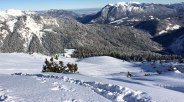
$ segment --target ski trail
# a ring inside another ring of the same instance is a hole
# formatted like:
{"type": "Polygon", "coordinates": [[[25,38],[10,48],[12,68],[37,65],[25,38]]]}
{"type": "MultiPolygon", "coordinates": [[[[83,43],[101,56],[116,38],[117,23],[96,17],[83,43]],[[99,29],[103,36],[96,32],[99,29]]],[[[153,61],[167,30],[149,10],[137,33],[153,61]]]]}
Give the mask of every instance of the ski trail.
{"type": "MultiPolygon", "coordinates": [[[[140,91],[136,91],[129,88],[116,85],[109,84],[105,84],[97,82],[86,82],[82,80],[79,80],[63,76],[46,75],[40,74],[22,74],[20,75],[26,76],[28,76],[40,78],[48,78],[57,79],[58,81],[62,81],[74,84],[83,86],[89,88],[95,92],[96,93],[114,102],[152,102],[151,97],[147,95],[148,94],[140,91]]],[[[65,86],[62,86],[59,82],[55,82],[51,84],[54,86],[51,90],[56,91],[61,90],[70,91],[72,91],[65,86]]],[[[13,75],[17,75],[16,73],[13,75]]],[[[21,74],[17,74],[19,75],[21,74]]]]}
{"type": "Polygon", "coordinates": [[[46,83],[47,82],[45,78],[39,78],[35,76],[34,77],[35,79],[39,81],[41,82],[39,83],[46,83]]]}
{"type": "Polygon", "coordinates": [[[0,102],[22,102],[19,100],[21,99],[17,100],[18,98],[13,96],[8,95],[8,92],[11,92],[9,90],[5,89],[0,86],[0,102]]]}
{"type": "Polygon", "coordinates": [[[51,88],[52,91],[56,91],[61,90],[68,92],[66,91],[71,92],[75,91],[75,90],[66,86],[61,84],[62,83],[57,82],[53,82],[52,84],[53,88],[51,88]]]}

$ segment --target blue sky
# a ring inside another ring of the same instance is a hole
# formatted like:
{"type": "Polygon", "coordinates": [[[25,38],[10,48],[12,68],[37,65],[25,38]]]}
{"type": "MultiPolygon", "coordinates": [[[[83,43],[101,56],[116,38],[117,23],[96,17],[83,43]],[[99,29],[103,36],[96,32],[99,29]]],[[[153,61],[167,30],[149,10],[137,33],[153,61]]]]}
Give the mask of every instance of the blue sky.
{"type": "Polygon", "coordinates": [[[111,3],[124,2],[132,1],[148,3],[169,3],[184,2],[184,0],[0,0],[0,10],[14,9],[27,10],[38,10],[55,9],[71,9],[88,8],[93,8],[102,7],[107,4],[111,3]]]}

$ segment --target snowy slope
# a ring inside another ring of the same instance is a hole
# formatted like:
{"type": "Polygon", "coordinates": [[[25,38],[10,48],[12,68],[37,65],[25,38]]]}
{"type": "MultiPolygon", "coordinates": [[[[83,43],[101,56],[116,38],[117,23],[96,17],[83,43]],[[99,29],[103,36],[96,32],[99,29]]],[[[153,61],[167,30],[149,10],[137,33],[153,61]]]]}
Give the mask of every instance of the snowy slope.
{"type": "MultiPolygon", "coordinates": [[[[32,55],[20,53],[0,53],[0,101],[11,102],[13,101],[18,102],[44,102],[42,101],[49,102],[150,102],[154,101],[159,102],[182,102],[184,93],[184,73],[178,73],[179,71],[172,72],[168,72],[164,70],[171,64],[167,63],[161,65],[157,63],[153,65],[153,63],[125,62],[121,60],[114,58],[106,56],[100,57],[94,57],[82,59],[68,58],[60,56],[59,60],[62,60],[66,63],[70,62],[78,64],[79,68],[79,74],[40,73],[42,67],[44,59],[50,57],[44,55],[38,54],[32,54],[32,55]],[[128,71],[133,72],[133,78],[127,78],[126,75],[128,71]],[[154,71],[158,69],[165,71],[163,74],[159,75],[154,71]],[[144,76],[145,73],[150,73],[150,76],[144,76]],[[16,73],[18,74],[11,74],[16,73]]],[[[65,50],[71,53],[73,50],[65,50]]],[[[179,65],[176,62],[175,65],[179,65]]]]}
{"type": "Polygon", "coordinates": [[[179,29],[181,26],[179,25],[174,25],[169,23],[165,30],[160,31],[159,34],[160,35],[168,32],[171,31],[179,29]]]}
{"type": "MultiPolygon", "coordinates": [[[[41,98],[48,98],[49,102],[51,101],[58,102],[56,101],[74,100],[77,102],[107,102],[114,101],[120,102],[139,101],[146,102],[150,101],[151,98],[145,93],[140,91],[136,91],[128,88],[117,85],[107,84],[100,83],[95,81],[87,81],[79,80],[63,76],[61,76],[62,74],[55,76],[57,75],[51,75],[33,74],[27,74],[25,75],[21,74],[20,76],[14,75],[13,74],[14,79],[10,77],[9,81],[13,81],[16,77],[16,80],[21,82],[21,80],[19,79],[26,80],[29,82],[23,83],[23,86],[18,86],[20,87],[26,88],[25,89],[21,89],[24,90],[30,88],[30,86],[32,87],[31,81],[35,81],[33,82],[35,87],[31,91],[38,93],[34,95],[34,99],[26,100],[29,96],[33,92],[25,92],[30,94],[27,94],[22,97],[25,101],[36,101],[36,100],[41,102],[43,99],[41,98]],[[61,93],[63,94],[58,94],[51,97],[49,97],[55,93],[61,93]],[[38,95],[42,93],[42,91],[44,91],[42,95],[41,96],[41,97],[37,97],[38,95]],[[27,84],[27,87],[25,87],[25,84],[27,84]],[[36,86],[35,84],[39,83],[36,86]],[[48,95],[47,94],[50,94],[50,96],[48,95]],[[45,91],[46,94],[44,94],[45,91]]],[[[20,89],[15,86],[11,86],[8,85],[5,87],[20,89]]],[[[21,90],[16,90],[21,92],[24,94],[26,93],[21,91],[21,90]]],[[[2,78],[3,81],[6,82],[5,78],[2,78]]]]}

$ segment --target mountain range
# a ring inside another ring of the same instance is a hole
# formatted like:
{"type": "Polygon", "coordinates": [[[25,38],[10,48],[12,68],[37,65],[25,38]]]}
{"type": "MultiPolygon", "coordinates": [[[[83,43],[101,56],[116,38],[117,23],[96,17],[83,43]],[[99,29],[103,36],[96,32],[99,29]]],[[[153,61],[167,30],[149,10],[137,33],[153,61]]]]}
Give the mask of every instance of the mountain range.
{"type": "Polygon", "coordinates": [[[54,54],[63,52],[63,48],[87,49],[94,53],[98,50],[98,53],[112,53],[110,52],[129,54],[154,53],[157,54],[165,53],[170,54],[183,54],[184,52],[184,9],[184,3],[170,4],[149,4],[133,2],[121,2],[114,4],[109,4],[103,7],[100,11],[87,13],[88,12],[79,13],[71,11],[61,10],[31,11],[27,11],[13,10],[0,11],[0,52],[19,52],[34,53],[34,52],[46,54],[54,54]]]}

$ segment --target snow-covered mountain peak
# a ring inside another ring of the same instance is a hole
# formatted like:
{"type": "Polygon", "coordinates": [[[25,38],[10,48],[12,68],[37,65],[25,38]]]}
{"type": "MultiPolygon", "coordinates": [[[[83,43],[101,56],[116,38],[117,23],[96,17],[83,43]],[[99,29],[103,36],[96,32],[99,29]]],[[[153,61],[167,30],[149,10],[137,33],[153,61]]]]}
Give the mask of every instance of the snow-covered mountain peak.
{"type": "Polygon", "coordinates": [[[23,11],[14,9],[8,9],[10,10],[6,10],[6,13],[9,15],[16,16],[20,16],[24,15],[23,11]]]}
{"type": "Polygon", "coordinates": [[[108,6],[114,6],[114,4],[110,4],[112,3],[108,4],[106,5],[108,6]]]}
{"type": "Polygon", "coordinates": [[[113,5],[116,6],[132,6],[136,4],[137,5],[141,4],[138,2],[119,2],[113,5]]]}
{"type": "Polygon", "coordinates": [[[129,5],[125,2],[119,2],[114,5],[115,6],[127,6],[129,5]]]}
{"type": "Polygon", "coordinates": [[[102,9],[103,15],[106,15],[108,11],[110,13],[107,15],[112,16],[116,15],[116,19],[121,19],[120,16],[122,15],[127,16],[128,14],[132,14],[139,13],[144,11],[144,9],[140,3],[136,2],[119,2],[115,4],[109,4],[107,5],[102,9]]]}
{"type": "Polygon", "coordinates": [[[128,12],[126,11],[133,13],[139,12],[144,10],[143,9],[140,3],[136,2],[119,2],[115,4],[113,5],[114,4],[109,4],[105,7],[109,7],[110,6],[115,8],[119,8],[118,11],[119,9],[121,13],[121,11],[128,12]]]}
{"type": "Polygon", "coordinates": [[[7,21],[8,19],[12,19],[12,16],[14,18],[25,15],[25,12],[21,11],[22,10],[8,9],[10,10],[0,11],[0,21],[3,22],[7,21]]]}
{"type": "Polygon", "coordinates": [[[130,4],[141,4],[141,3],[133,1],[131,1],[126,3],[130,4]]]}
{"type": "Polygon", "coordinates": [[[10,10],[0,11],[0,16],[7,16],[5,15],[14,16],[20,16],[24,15],[24,12],[20,10],[10,9],[8,9],[10,10]]]}
{"type": "Polygon", "coordinates": [[[14,18],[25,15],[29,15],[36,14],[36,12],[32,11],[25,11],[13,9],[8,9],[10,10],[0,11],[0,21],[5,21],[3,20],[11,19],[12,17],[16,17],[14,18]]]}

